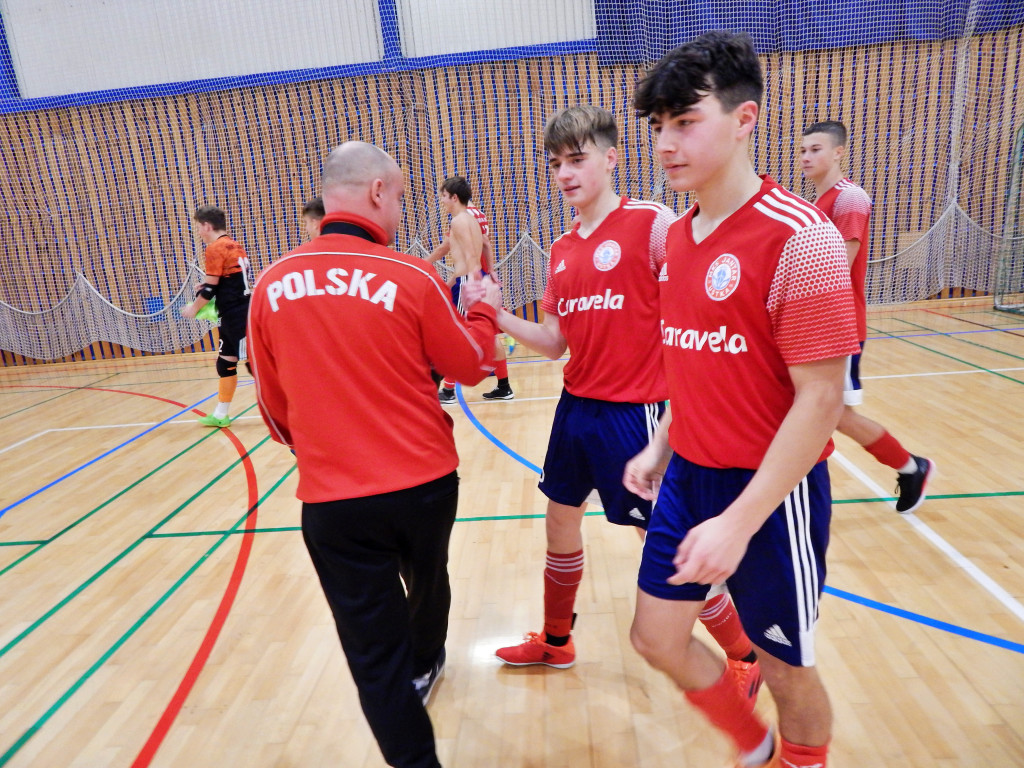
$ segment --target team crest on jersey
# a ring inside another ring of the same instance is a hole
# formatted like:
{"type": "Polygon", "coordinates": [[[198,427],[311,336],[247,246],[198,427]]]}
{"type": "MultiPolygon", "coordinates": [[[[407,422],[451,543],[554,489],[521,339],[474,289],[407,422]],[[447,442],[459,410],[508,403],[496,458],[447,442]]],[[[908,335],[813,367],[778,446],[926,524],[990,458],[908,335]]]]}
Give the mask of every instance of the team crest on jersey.
{"type": "Polygon", "coordinates": [[[619,263],[621,256],[621,248],[617,242],[613,240],[607,240],[600,244],[595,250],[593,259],[595,267],[601,271],[608,271],[612,269],[619,263]]]}
{"type": "Polygon", "coordinates": [[[734,255],[726,253],[719,256],[711,264],[706,275],[705,286],[707,294],[712,300],[719,301],[723,300],[732,294],[738,286],[740,279],[740,263],[734,255]]]}

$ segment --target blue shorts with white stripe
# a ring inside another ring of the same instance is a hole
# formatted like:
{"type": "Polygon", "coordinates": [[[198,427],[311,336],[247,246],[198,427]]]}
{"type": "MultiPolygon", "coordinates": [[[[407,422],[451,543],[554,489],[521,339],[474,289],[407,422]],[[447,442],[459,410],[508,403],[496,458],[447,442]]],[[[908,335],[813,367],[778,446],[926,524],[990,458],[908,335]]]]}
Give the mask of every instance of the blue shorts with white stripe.
{"type": "MultiPolygon", "coordinates": [[[[826,574],[825,557],[829,539],[831,495],[827,461],[819,462],[775,511],[752,538],[737,570],[726,582],[745,630],[755,645],[792,666],[814,666],[814,631],[818,616],[818,605],[826,574]]],[[[739,496],[754,474],[754,470],[706,468],[673,454],[666,472],[648,529],[638,578],[639,588],[654,597],[669,600],[704,601],[710,585],[690,584],[675,586],[666,582],[675,572],[672,562],[679,544],[691,528],[721,513],[739,496]]]]}

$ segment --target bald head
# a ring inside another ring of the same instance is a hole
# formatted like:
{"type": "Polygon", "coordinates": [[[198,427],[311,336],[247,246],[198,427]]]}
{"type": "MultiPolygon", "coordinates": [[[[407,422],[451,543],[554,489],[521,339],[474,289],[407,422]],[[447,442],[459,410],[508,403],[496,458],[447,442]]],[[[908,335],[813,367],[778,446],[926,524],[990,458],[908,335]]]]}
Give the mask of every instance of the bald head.
{"type": "Polygon", "coordinates": [[[393,241],[401,214],[401,198],[404,188],[403,175],[396,161],[384,151],[374,145],[358,141],[349,141],[335,148],[324,162],[322,178],[322,196],[326,213],[349,212],[362,216],[381,226],[393,241]]]}

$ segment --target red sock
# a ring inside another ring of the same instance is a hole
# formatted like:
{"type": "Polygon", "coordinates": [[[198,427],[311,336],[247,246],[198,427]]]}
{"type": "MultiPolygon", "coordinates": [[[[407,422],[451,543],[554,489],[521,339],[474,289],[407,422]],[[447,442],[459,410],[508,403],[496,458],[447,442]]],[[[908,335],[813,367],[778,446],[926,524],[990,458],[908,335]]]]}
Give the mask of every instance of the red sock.
{"type": "Polygon", "coordinates": [[[444,389],[454,389],[456,381],[450,380],[444,378],[442,385],[444,389]]]}
{"type": "Polygon", "coordinates": [[[864,448],[881,463],[898,470],[905,466],[912,456],[892,435],[886,431],[879,439],[864,448]]]}
{"type": "Polygon", "coordinates": [[[501,355],[496,361],[495,374],[498,379],[508,379],[508,366],[502,350],[501,355]]]}
{"type": "Polygon", "coordinates": [[[582,578],[584,559],[583,549],[576,552],[566,554],[547,552],[546,565],[544,572],[544,610],[545,616],[544,629],[546,636],[563,637],[571,635],[573,611],[577,590],[582,578]]]}
{"type": "Polygon", "coordinates": [[[782,765],[794,768],[826,768],[828,749],[828,744],[816,747],[797,745],[781,739],[781,751],[782,765]]]}
{"type": "Polygon", "coordinates": [[[749,638],[744,631],[738,615],[732,602],[727,594],[722,593],[708,600],[699,616],[700,620],[718,644],[725,652],[730,659],[741,660],[749,656],[753,651],[753,647],[749,638]]]}
{"type": "Polygon", "coordinates": [[[691,703],[703,712],[713,725],[730,736],[741,752],[751,752],[763,743],[768,733],[768,726],[754,713],[754,701],[741,694],[732,677],[726,671],[711,687],[697,691],[686,691],[685,696],[691,703]]]}

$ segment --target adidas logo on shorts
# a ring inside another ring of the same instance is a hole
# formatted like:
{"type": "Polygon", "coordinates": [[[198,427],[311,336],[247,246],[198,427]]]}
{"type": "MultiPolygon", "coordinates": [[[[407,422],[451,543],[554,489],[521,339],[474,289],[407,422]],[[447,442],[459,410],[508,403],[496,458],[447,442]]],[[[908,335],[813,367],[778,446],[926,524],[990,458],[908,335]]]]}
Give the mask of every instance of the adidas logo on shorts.
{"type": "Polygon", "coordinates": [[[764,632],[764,636],[771,641],[791,647],[792,647],[792,643],[786,637],[779,626],[780,625],[774,624],[764,632]]]}

